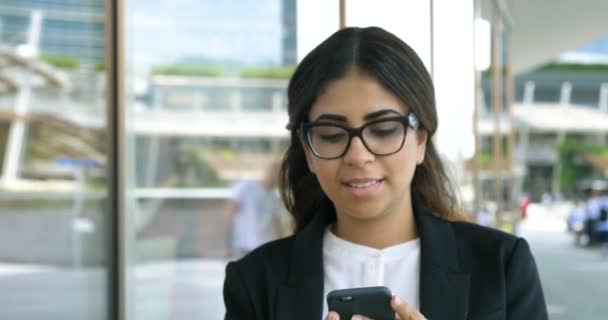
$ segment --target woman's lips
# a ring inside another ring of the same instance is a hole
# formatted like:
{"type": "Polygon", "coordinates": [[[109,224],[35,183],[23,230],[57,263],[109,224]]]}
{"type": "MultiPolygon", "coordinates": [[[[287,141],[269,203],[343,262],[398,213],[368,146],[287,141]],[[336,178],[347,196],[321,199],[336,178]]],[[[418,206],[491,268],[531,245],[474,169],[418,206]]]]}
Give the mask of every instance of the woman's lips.
{"type": "Polygon", "coordinates": [[[383,183],[383,179],[351,179],[343,183],[345,184],[350,194],[356,197],[368,197],[373,195],[379,190],[383,183]]]}

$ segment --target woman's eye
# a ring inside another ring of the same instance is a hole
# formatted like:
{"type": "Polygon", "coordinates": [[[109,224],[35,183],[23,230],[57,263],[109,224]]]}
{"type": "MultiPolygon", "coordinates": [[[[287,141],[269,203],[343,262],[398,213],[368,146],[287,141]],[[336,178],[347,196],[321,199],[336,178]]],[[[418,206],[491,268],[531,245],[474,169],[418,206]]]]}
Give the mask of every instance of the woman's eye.
{"type": "Polygon", "coordinates": [[[325,142],[340,142],[344,139],[345,135],[345,133],[335,133],[333,134],[322,134],[320,135],[320,139],[325,142]]]}
{"type": "Polygon", "coordinates": [[[398,133],[398,127],[394,126],[395,127],[385,128],[373,128],[372,127],[371,132],[374,137],[384,138],[382,137],[389,137],[393,135],[398,133]]]}

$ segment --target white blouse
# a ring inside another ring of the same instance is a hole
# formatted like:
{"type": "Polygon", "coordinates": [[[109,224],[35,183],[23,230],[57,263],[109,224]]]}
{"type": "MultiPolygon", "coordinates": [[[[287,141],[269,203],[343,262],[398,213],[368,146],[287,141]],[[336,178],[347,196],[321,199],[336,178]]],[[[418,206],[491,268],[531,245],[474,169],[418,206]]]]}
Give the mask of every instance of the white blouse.
{"type": "Polygon", "coordinates": [[[328,226],[325,232],[323,242],[324,288],[323,310],[322,319],[327,315],[328,311],[326,299],[328,293],[333,290],[371,286],[385,286],[413,307],[419,309],[420,244],[420,240],[416,239],[380,250],[346,241],[333,234],[328,226]]]}

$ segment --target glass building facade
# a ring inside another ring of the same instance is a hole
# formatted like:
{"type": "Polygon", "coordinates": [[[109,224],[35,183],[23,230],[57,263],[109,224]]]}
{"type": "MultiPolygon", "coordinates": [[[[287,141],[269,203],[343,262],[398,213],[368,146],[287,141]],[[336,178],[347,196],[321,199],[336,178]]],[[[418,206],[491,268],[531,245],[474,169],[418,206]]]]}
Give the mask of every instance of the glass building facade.
{"type": "Polygon", "coordinates": [[[95,64],[100,63],[104,60],[105,52],[104,48],[105,0],[67,0],[55,1],[33,0],[5,0],[0,3],[0,42],[5,45],[14,46],[26,43],[28,39],[28,31],[34,10],[38,10],[42,16],[42,24],[38,44],[40,53],[49,55],[74,57],[84,64],[95,64]]]}

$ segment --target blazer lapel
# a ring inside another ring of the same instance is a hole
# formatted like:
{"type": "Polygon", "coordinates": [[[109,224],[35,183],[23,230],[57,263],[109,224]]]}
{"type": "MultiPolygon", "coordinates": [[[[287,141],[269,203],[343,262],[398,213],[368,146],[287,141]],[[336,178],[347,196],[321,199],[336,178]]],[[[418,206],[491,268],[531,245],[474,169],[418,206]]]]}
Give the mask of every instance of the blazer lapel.
{"type": "Polygon", "coordinates": [[[467,272],[463,272],[459,263],[455,237],[450,223],[434,216],[423,207],[414,205],[415,214],[421,241],[420,302],[421,312],[426,318],[436,320],[446,319],[455,320],[462,320],[466,319],[468,311],[469,283],[470,276],[467,272]]]}
{"type": "MultiPolygon", "coordinates": [[[[422,314],[428,319],[437,320],[445,319],[456,320],[465,320],[468,312],[469,280],[469,274],[462,271],[459,263],[455,238],[450,223],[434,216],[424,208],[416,205],[414,200],[414,210],[421,241],[420,305],[422,314]]],[[[276,319],[287,319],[300,320],[321,319],[323,303],[323,284],[324,278],[322,256],[322,243],[323,233],[328,223],[333,217],[330,206],[325,206],[320,209],[307,227],[295,236],[290,264],[288,282],[280,287],[277,292],[276,319]]]]}
{"type": "Polygon", "coordinates": [[[277,300],[276,319],[285,319],[302,320],[321,319],[324,300],[323,298],[324,278],[322,256],[322,241],[325,228],[333,216],[328,211],[332,209],[324,205],[315,215],[309,225],[295,236],[289,270],[288,282],[279,288],[277,294],[277,300]]]}

